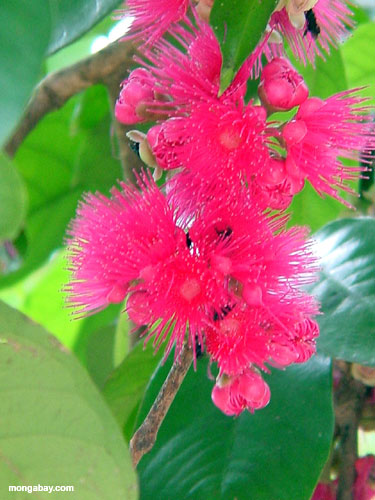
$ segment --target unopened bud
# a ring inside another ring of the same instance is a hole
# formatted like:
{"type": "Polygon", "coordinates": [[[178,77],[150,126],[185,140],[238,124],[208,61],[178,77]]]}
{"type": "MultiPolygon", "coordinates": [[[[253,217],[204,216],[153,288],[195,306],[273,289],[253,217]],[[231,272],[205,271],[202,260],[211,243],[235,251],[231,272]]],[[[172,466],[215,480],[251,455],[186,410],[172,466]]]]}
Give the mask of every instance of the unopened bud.
{"type": "Polygon", "coordinates": [[[144,325],[148,323],[150,318],[149,312],[149,308],[147,298],[147,294],[144,292],[136,291],[129,297],[126,306],[126,310],[130,319],[137,325],[144,325]]]}
{"type": "Polygon", "coordinates": [[[214,387],[212,393],[212,399],[214,403],[221,411],[227,415],[234,415],[238,416],[245,409],[252,412],[267,405],[270,399],[270,390],[268,386],[264,381],[260,374],[249,368],[240,375],[233,377],[229,377],[222,375],[214,387]],[[224,381],[223,376],[226,377],[224,381]]]}
{"type": "Polygon", "coordinates": [[[153,86],[151,78],[152,78],[146,70],[142,68],[138,68],[130,73],[129,78],[122,82],[120,94],[115,106],[115,115],[117,120],[125,124],[133,124],[143,122],[149,120],[149,114],[147,111],[147,104],[154,102],[154,95],[153,86]]]}
{"type": "Polygon", "coordinates": [[[303,103],[307,99],[309,91],[302,77],[286,59],[282,58],[275,58],[263,68],[261,76],[261,82],[258,88],[258,93],[261,101],[269,112],[288,110],[303,103]]]}

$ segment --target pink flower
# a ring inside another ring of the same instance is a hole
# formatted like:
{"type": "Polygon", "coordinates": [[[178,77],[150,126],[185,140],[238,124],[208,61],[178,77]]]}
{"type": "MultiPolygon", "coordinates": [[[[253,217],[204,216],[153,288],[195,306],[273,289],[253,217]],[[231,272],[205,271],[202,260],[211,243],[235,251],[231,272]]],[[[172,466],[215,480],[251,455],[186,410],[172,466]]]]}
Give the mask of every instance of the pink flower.
{"type": "Polygon", "coordinates": [[[303,103],[308,98],[308,89],[302,77],[293,67],[287,59],[283,58],[275,58],[263,68],[261,75],[261,81],[258,89],[258,93],[263,105],[267,107],[271,112],[283,110],[288,110],[303,103]]]}
{"type": "Polygon", "coordinates": [[[313,495],[311,499],[312,500],[336,500],[337,480],[336,482],[324,483],[319,483],[316,487],[313,495]]]}
{"type": "Polygon", "coordinates": [[[231,102],[222,103],[214,100],[195,104],[192,108],[189,116],[169,120],[161,126],[159,134],[151,147],[156,159],[161,158],[160,166],[168,169],[182,166],[194,173],[198,174],[201,179],[216,179],[218,171],[225,177],[230,176],[233,183],[234,177],[242,179],[249,178],[260,170],[268,160],[269,154],[266,144],[267,139],[266,124],[266,111],[261,107],[250,104],[240,109],[231,102]],[[173,146],[173,157],[177,158],[171,164],[165,161],[165,152],[173,146]]]}
{"type": "Polygon", "coordinates": [[[208,262],[210,268],[224,279],[230,300],[223,308],[215,309],[212,324],[206,327],[206,349],[222,371],[230,375],[237,375],[251,364],[255,364],[264,369],[267,362],[279,367],[307,359],[315,352],[315,339],[318,334],[318,326],[309,318],[318,311],[315,300],[301,291],[301,286],[313,281],[316,268],[315,259],[306,240],[306,232],[304,228],[283,229],[286,218],[265,217],[259,210],[248,190],[228,192],[225,197],[207,202],[189,229],[189,236],[193,245],[208,262]]]}
{"type": "MultiPolygon", "coordinates": [[[[283,35],[286,39],[296,58],[300,59],[305,65],[308,60],[314,65],[316,56],[324,58],[324,53],[330,53],[330,47],[337,47],[339,42],[347,37],[349,33],[348,28],[353,27],[353,22],[351,18],[353,14],[349,8],[347,0],[319,0],[312,10],[313,14],[308,14],[312,19],[312,25],[315,17],[316,24],[315,33],[310,29],[307,19],[302,27],[295,27],[290,20],[288,13],[285,7],[281,10],[273,13],[270,20],[270,27],[283,35]]],[[[267,57],[278,56],[282,55],[283,50],[279,43],[269,43],[268,50],[266,49],[267,57]]]]}
{"type": "Polygon", "coordinates": [[[364,106],[365,99],[358,97],[355,90],[338,93],[325,100],[317,98],[310,98],[301,105],[294,119],[284,126],[282,134],[287,149],[286,170],[289,176],[297,181],[307,178],[320,195],[324,193],[343,201],[337,191],[342,189],[351,192],[350,188],[345,185],[345,181],[357,178],[361,168],[345,166],[340,158],[346,158],[357,161],[361,152],[365,157],[375,145],[375,138],[369,114],[369,107],[364,106]]]}
{"type": "Polygon", "coordinates": [[[128,78],[122,82],[121,86],[122,88],[118,99],[115,106],[115,115],[117,120],[126,124],[132,124],[147,121],[148,117],[146,109],[154,100],[154,93],[153,86],[150,82],[149,74],[144,68],[138,68],[131,72],[128,78]]]}
{"type": "Polygon", "coordinates": [[[163,95],[167,97],[174,107],[175,115],[185,114],[192,102],[204,100],[211,97],[217,98],[220,86],[220,74],[222,62],[220,47],[211,27],[207,23],[197,19],[195,26],[185,17],[186,25],[175,25],[170,32],[171,36],[178,42],[178,46],[165,39],[159,39],[152,47],[144,46],[140,50],[144,57],[135,57],[136,62],[148,70],[154,79],[155,84],[163,95]]]}
{"type": "Polygon", "coordinates": [[[78,208],[77,215],[70,228],[69,253],[70,266],[73,276],[67,287],[69,294],[68,303],[82,314],[98,311],[113,302],[121,302],[129,293],[128,312],[135,322],[148,325],[149,337],[154,336],[154,346],[169,338],[166,350],[166,356],[175,343],[178,357],[188,330],[189,343],[195,348],[195,338],[203,345],[203,330],[211,320],[213,311],[228,303],[228,295],[223,276],[209,266],[203,251],[201,256],[196,248],[190,248],[189,240],[183,229],[177,226],[178,212],[168,205],[163,195],[151,179],[143,175],[139,183],[144,190],[140,193],[136,188],[121,184],[121,190],[113,189],[111,200],[100,194],[87,196],[78,208]]]}
{"type": "Polygon", "coordinates": [[[220,377],[213,389],[212,394],[212,399],[215,405],[225,414],[230,416],[233,415],[237,416],[246,409],[252,413],[257,409],[263,408],[269,403],[270,397],[270,391],[268,386],[264,381],[259,373],[249,368],[248,370],[234,378],[229,378],[226,376],[220,377]]]}
{"type": "Polygon", "coordinates": [[[313,281],[317,269],[316,260],[311,251],[311,242],[306,241],[307,229],[296,227],[285,230],[286,217],[267,217],[261,213],[249,190],[243,188],[239,190],[233,189],[206,203],[189,230],[190,238],[194,244],[205,241],[199,253],[209,258],[211,267],[221,273],[227,278],[240,283],[242,293],[236,292],[251,306],[256,305],[273,306],[275,297],[279,294],[284,297],[290,294],[297,294],[300,287],[313,281]],[[254,304],[252,291],[255,285],[259,288],[260,299],[254,304]]]}
{"type": "Polygon", "coordinates": [[[373,482],[375,470],[375,455],[369,455],[364,457],[357,459],[355,465],[357,475],[354,486],[354,500],[372,500],[375,495],[375,487],[373,482]]]}
{"type": "Polygon", "coordinates": [[[154,43],[175,23],[183,19],[187,11],[189,4],[189,0],[126,0],[127,9],[123,13],[127,15],[135,18],[132,23],[129,34],[123,39],[129,39],[136,38],[150,46],[154,43]]]}
{"type": "MultiPolygon", "coordinates": [[[[195,350],[195,340],[204,345],[203,339],[204,329],[210,321],[211,311],[226,303],[227,295],[221,277],[207,266],[207,262],[198,255],[191,253],[185,244],[185,248],[181,248],[174,254],[153,266],[146,267],[141,273],[141,281],[133,288],[138,295],[137,301],[141,300],[146,306],[142,305],[142,323],[153,326],[149,329],[148,338],[154,337],[154,345],[160,345],[167,337],[166,357],[176,342],[176,355],[178,356],[188,330],[189,343],[195,350]]],[[[131,318],[136,319],[134,312],[139,315],[139,308],[131,301],[131,318]]]]}
{"type": "Polygon", "coordinates": [[[121,190],[113,189],[111,200],[100,194],[87,194],[77,209],[77,214],[69,229],[68,249],[72,280],[67,287],[69,294],[68,303],[77,309],[78,313],[85,314],[103,309],[110,303],[123,301],[128,292],[132,281],[138,279],[142,269],[148,265],[152,265],[174,253],[181,237],[175,224],[173,211],[169,208],[162,194],[151,180],[144,176],[139,182],[143,189],[142,193],[135,188],[121,183],[121,190]]]}
{"type": "Polygon", "coordinates": [[[260,60],[267,38],[262,41],[254,52],[249,56],[235,76],[232,82],[220,97],[220,77],[222,62],[222,56],[219,43],[210,25],[200,19],[195,15],[193,24],[186,16],[183,24],[174,25],[168,34],[175,39],[175,43],[163,38],[158,40],[152,47],[144,46],[139,49],[143,57],[135,57],[135,61],[150,72],[154,80],[154,85],[158,87],[158,91],[168,99],[171,107],[174,107],[174,116],[185,116],[196,102],[205,102],[209,100],[225,101],[229,100],[236,102],[242,100],[247,90],[247,81],[251,74],[259,72],[260,60]]]}

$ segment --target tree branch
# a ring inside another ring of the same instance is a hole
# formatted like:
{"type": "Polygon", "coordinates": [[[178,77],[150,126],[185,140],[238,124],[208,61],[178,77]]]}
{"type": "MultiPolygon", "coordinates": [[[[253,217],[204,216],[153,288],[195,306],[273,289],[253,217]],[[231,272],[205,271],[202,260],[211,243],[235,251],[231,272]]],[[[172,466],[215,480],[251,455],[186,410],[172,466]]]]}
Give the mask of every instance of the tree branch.
{"type": "Polygon", "coordinates": [[[350,373],[350,364],[341,362],[337,365],[341,373],[341,377],[340,384],[335,394],[335,399],[336,421],[339,430],[340,444],[340,457],[339,478],[337,494],[337,500],[352,500],[353,496],[353,486],[356,478],[355,465],[357,457],[357,433],[360,420],[365,399],[366,388],[361,382],[354,379],[350,373]]]}
{"type": "Polygon", "coordinates": [[[136,466],[144,454],[151,450],[156,440],[157,434],[161,425],[190,366],[193,358],[193,352],[188,346],[184,345],[180,357],[179,362],[175,362],[172,367],[158,395],[142,425],[138,429],[133,436],[130,442],[130,449],[134,466],[136,466]]]}
{"type": "Polygon", "coordinates": [[[134,49],[131,44],[123,42],[114,42],[113,44],[73,65],[51,74],[44,78],[36,88],[27,106],[22,119],[5,146],[5,150],[9,156],[13,156],[25,138],[37,124],[46,114],[63,106],[67,100],[76,94],[95,84],[109,82],[112,74],[121,72],[124,76],[132,61],[134,49]]]}

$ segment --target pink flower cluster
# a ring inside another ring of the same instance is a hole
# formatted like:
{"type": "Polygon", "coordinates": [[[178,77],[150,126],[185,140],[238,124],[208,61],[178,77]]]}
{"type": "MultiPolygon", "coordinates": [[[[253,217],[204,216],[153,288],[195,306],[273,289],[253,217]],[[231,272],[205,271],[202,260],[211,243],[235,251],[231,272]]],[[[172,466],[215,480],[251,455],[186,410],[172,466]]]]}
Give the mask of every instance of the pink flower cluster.
{"type": "MultiPolygon", "coordinates": [[[[302,288],[313,281],[317,266],[305,228],[286,228],[288,218],[283,211],[308,180],[319,193],[341,198],[339,190],[349,190],[344,181],[354,178],[361,169],[344,165],[343,160],[375,147],[367,106],[355,91],[341,93],[324,100],[312,97],[303,79],[286,59],[272,54],[268,34],[245,62],[227,89],[220,94],[221,51],[211,28],[203,19],[214,2],[200,0],[196,8],[185,1],[128,0],[128,6],[135,19],[131,37],[141,37],[140,55],[135,60],[141,65],[123,82],[115,113],[118,120],[127,124],[154,121],[146,135],[134,131],[131,136],[139,141],[141,158],[154,170],[155,180],[165,171],[168,179],[160,189],[150,174],[143,172],[138,177],[138,187],[121,183],[108,198],[98,193],[86,195],[69,230],[69,256],[72,279],[68,286],[70,304],[81,315],[89,314],[126,299],[126,310],[136,325],[146,325],[147,339],[152,338],[155,348],[166,342],[166,357],[174,346],[177,361],[185,341],[193,349],[196,363],[197,349],[206,351],[211,361],[218,363],[219,373],[212,394],[213,402],[227,415],[238,415],[245,409],[252,411],[265,406],[270,398],[270,391],[261,374],[272,366],[278,368],[307,361],[314,352],[319,329],[313,318],[318,312],[318,303],[302,288]],[[272,60],[262,69],[259,87],[259,103],[246,99],[248,79],[257,72],[263,52],[272,60]],[[293,118],[288,113],[283,121],[272,119],[273,112],[284,112],[296,109],[293,118]]],[[[283,7],[273,15],[281,15],[283,7]]]]}

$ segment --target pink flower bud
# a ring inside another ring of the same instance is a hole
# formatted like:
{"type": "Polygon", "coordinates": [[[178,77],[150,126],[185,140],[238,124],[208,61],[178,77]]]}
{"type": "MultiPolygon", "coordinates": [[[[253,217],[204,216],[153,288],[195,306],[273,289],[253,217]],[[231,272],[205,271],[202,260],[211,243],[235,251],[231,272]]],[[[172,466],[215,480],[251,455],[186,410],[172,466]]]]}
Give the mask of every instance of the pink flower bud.
{"type": "Polygon", "coordinates": [[[147,134],[147,140],[158,165],[160,167],[167,170],[181,167],[179,156],[175,150],[184,145],[186,139],[181,134],[181,130],[180,123],[183,123],[183,118],[178,117],[176,118],[171,118],[159,125],[156,125],[149,130],[147,134]]]}
{"type": "Polygon", "coordinates": [[[107,296],[107,299],[108,303],[119,303],[123,301],[127,293],[127,291],[126,287],[120,285],[120,284],[116,283],[110,291],[107,296]]]}
{"type": "Polygon", "coordinates": [[[282,135],[287,144],[288,145],[292,145],[300,143],[306,135],[307,131],[307,126],[303,120],[294,120],[287,123],[283,128],[282,135]]]}
{"type": "Polygon", "coordinates": [[[319,334],[319,327],[316,321],[309,318],[307,318],[295,325],[296,338],[294,342],[295,349],[298,354],[298,359],[294,362],[299,363],[303,363],[307,361],[316,351],[316,346],[315,341],[319,334]]]}
{"type": "Polygon", "coordinates": [[[138,68],[130,73],[129,78],[122,82],[120,94],[115,106],[115,115],[117,120],[126,124],[132,124],[147,121],[149,115],[146,109],[148,103],[152,103],[154,99],[153,85],[150,81],[148,71],[142,68],[138,68]]]}
{"type": "Polygon", "coordinates": [[[215,385],[211,395],[213,403],[225,414],[229,416],[235,415],[235,412],[232,407],[230,403],[230,384],[222,386],[215,385]]]}
{"type": "Polygon", "coordinates": [[[268,386],[264,381],[260,374],[250,369],[248,369],[240,375],[235,377],[220,376],[212,392],[212,399],[215,405],[226,415],[234,415],[238,416],[245,409],[252,412],[256,409],[262,408],[268,404],[270,399],[270,390],[268,386]]]}
{"type": "Polygon", "coordinates": [[[127,300],[126,310],[130,319],[137,325],[144,325],[148,323],[149,319],[149,310],[147,298],[147,294],[144,292],[134,292],[127,300]]]}
{"type": "Polygon", "coordinates": [[[280,368],[285,367],[297,361],[299,355],[296,349],[291,345],[283,345],[276,343],[271,343],[270,348],[270,364],[275,367],[280,368]]]}
{"type": "Polygon", "coordinates": [[[325,102],[321,99],[317,97],[313,97],[306,100],[301,105],[297,113],[296,118],[302,120],[310,117],[316,112],[322,108],[325,104],[325,102]]]}
{"type": "Polygon", "coordinates": [[[273,185],[277,185],[284,181],[286,177],[285,160],[281,158],[279,159],[274,158],[270,158],[266,167],[261,175],[261,179],[262,183],[273,186],[273,185]]]}
{"type": "Polygon", "coordinates": [[[336,500],[336,489],[337,485],[333,482],[329,483],[319,483],[316,487],[313,495],[311,499],[312,500],[336,500]]]}
{"type": "Polygon", "coordinates": [[[302,77],[285,58],[275,58],[264,67],[261,76],[261,82],[258,88],[258,93],[262,102],[270,112],[288,110],[303,103],[307,99],[309,91],[302,77]]]}
{"type": "Polygon", "coordinates": [[[357,475],[354,486],[354,496],[355,500],[372,500],[375,496],[375,486],[373,482],[373,479],[375,471],[375,455],[369,455],[364,457],[357,459],[355,465],[357,475]]]}

